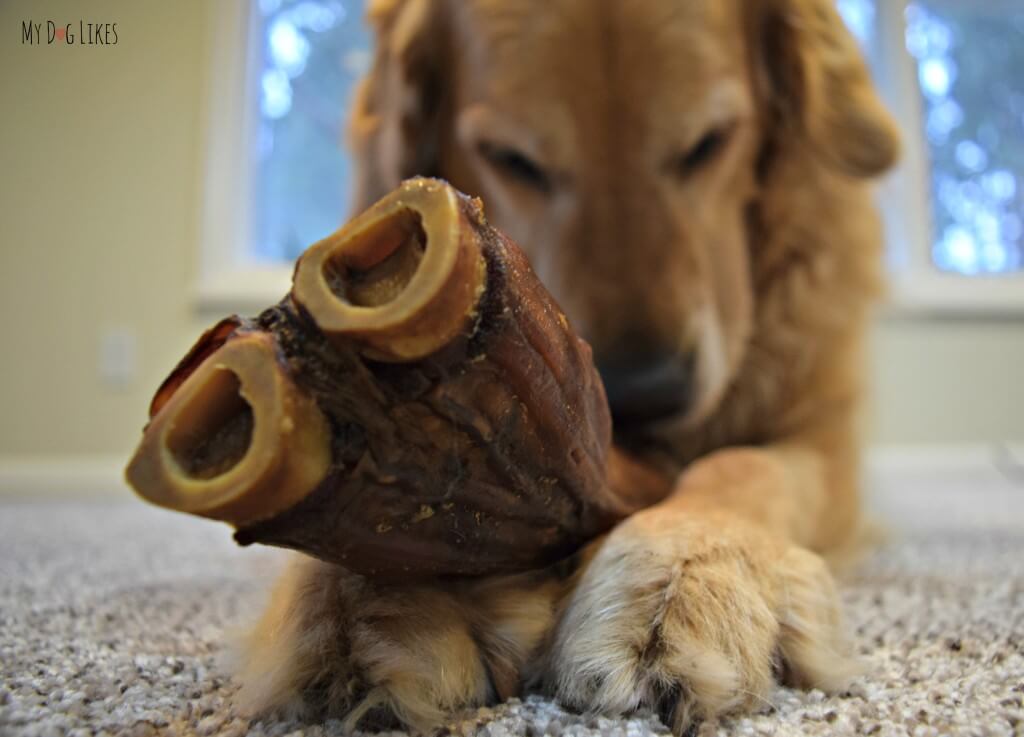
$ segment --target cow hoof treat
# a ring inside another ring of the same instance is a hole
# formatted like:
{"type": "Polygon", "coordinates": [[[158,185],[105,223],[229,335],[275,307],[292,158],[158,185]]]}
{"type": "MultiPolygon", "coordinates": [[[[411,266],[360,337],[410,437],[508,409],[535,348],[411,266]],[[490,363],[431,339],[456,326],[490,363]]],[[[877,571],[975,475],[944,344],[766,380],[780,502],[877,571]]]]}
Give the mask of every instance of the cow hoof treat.
{"type": "Polygon", "coordinates": [[[164,507],[231,523],[238,541],[289,547],[376,577],[478,575],[536,568],[563,558],[662,491],[617,493],[610,471],[610,420],[602,385],[592,364],[589,346],[578,338],[517,247],[485,222],[480,204],[437,180],[411,179],[328,238],[310,247],[297,263],[290,295],[252,320],[231,316],[206,332],[158,390],[142,440],[127,469],[127,479],[142,497],[164,507]]]}

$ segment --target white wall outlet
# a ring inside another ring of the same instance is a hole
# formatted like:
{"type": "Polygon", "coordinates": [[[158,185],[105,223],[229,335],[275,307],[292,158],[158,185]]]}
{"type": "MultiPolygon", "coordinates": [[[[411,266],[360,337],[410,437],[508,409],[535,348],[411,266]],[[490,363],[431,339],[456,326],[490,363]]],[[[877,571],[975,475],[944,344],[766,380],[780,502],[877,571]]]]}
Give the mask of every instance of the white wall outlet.
{"type": "Polygon", "coordinates": [[[110,388],[125,388],[135,380],[138,372],[138,340],[134,330],[124,327],[111,327],[102,330],[99,337],[99,349],[98,370],[101,381],[110,388]]]}

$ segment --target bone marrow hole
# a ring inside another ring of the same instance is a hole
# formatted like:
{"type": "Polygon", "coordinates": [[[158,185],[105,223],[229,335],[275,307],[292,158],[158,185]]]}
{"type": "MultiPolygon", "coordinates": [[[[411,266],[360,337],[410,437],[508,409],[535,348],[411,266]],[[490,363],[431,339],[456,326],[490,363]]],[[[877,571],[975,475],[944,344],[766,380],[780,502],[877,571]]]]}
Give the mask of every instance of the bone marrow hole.
{"type": "Polygon", "coordinates": [[[193,479],[208,480],[228,472],[242,460],[251,444],[254,422],[253,408],[241,395],[241,381],[235,373],[227,369],[218,369],[191,397],[178,414],[167,436],[167,446],[180,468],[193,479]]]}
{"type": "Polygon", "coordinates": [[[340,248],[324,261],[324,276],[329,287],[336,297],[352,305],[364,307],[378,307],[394,301],[407,287],[417,270],[426,250],[427,240],[420,213],[405,207],[383,219],[340,248]]]}

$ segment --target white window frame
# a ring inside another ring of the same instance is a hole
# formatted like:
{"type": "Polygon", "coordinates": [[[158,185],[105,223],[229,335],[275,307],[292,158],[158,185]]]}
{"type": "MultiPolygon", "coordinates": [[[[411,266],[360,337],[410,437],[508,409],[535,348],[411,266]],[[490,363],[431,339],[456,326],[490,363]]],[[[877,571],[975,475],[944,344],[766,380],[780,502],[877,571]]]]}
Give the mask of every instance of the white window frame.
{"type": "Polygon", "coordinates": [[[890,288],[890,307],[899,312],[960,315],[1024,314],[1024,271],[1014,274],[965,276],[944,272],[935,267],[931,255],[934,242],[929,154],[924,135],[924,110],[916,62],[906,49],[905,38],[907,0],[876,0],[876,43],[877,67],[882,70],[879,86],[902,131],[902,160],[897,169],[881,186],[880,199],[886,222],[887,259],[890,288]]]}
{"type": "MultiPolygon", "coordinates": [[[[258,58],[254,41],[260,19],[253,0],[219,0],[208,3],[209,23],[205,166],[201,190],[200,248],[195,294],[200,311],[254,313],[282,298],[290,288],[292,265],[245,265],[252,235],[255,111],[254,84],[258,58]]],[[[923,108],[915,61],[906,50],[904,41],[906,0],[877,0],[875,53],[883,73],[879,88],[904,131],[902,164],[881,184],[881,200],[886,222],[887,259],[890,288],[889,310],[899,313],[954,315],[1024,315],[1024,274],[964,277],[939,271],[932,263],[931,189],[927,147],[923,135],[923,108]]]]}

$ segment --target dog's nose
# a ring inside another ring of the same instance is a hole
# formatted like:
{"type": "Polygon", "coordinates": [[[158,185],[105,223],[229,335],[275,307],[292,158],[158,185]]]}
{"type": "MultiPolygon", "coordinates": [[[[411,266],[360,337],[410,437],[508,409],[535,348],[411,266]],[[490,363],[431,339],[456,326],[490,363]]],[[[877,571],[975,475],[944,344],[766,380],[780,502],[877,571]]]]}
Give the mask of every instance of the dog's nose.
{"type": "Polygon", "coordinates": [[[624,351],[603,359],[599,357],[597,364],[603,381],[615,424],[638,424],[664,419],[681,413],[686,409],[690,398],[692,371],[692,361],[676,354],[624,351]]]}

